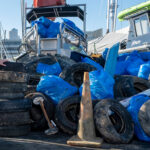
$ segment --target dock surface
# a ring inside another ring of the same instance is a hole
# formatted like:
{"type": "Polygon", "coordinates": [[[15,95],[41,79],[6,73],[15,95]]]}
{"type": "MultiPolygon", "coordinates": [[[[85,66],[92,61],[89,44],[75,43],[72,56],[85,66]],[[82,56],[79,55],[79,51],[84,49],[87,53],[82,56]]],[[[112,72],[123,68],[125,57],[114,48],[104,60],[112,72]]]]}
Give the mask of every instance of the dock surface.
{"type": "Polygon", "coordinates": [[[150,143],[143,142],[139,141],[132,141],[131,144],[118,144],[120,145],[104,143],[103,144],[101,148],[90,148],[72,147],[67,145],[66,142],[71,136],[65,135],[67,134],[58,133],[57,135],[47,136],[42,133],[33,132],[26,136],[14,138],[7,138],[1,137],[0,140],[0,150],[89,150],[96,150],[94,149],[103,150],[109,150],[107,149],[116,150],[149,150],[150,148],[150,143]]]}

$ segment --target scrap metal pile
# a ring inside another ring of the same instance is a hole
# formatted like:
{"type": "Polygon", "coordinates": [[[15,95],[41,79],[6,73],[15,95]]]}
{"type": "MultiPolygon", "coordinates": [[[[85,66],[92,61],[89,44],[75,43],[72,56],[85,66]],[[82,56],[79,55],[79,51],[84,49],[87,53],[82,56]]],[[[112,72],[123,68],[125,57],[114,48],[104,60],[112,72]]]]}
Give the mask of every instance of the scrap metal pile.
{"type": "Polygon", "coordinates": [[[140,140],[150,142],[150,114],[149,116],[150,108],[149,96],[143,94],[135,95],[150,88],[150,84],[149,80],[130,75],[115,75],[114,78],[107,73],[104,69],[105,61],[103,57],[96,58],[92,58],[77,52],[72,52],[71,57],[70,58],[58,55],[52,56],[52,55],[33,57],[30,62],[25,64],[19,63],[6,63],[7,67],[0,67],[0,94],[0,113],[1,111],[0,120],[0,136],[7,136],[5,137],[24,135],[29,133],[30,129],[33,131],[42,131],[48,128],[48,124],[43,113],[40,105],[35,102],[37,100],[42,99],[44,104],[45,109],[49,119],[54,127],[56,125],[61,131],[70,134],[76,134],[77,132],[80,108],[80,104],[83,86],[83,76],[84,72],[89,72],[91,94],[94,112],[94,119],[97,135],[102,137],[107,143],[128,143],[132,140],[134,135],[140,140]],[[129,97],[131,97],[128,105],[126,109],[120,102],[129,97]]]}

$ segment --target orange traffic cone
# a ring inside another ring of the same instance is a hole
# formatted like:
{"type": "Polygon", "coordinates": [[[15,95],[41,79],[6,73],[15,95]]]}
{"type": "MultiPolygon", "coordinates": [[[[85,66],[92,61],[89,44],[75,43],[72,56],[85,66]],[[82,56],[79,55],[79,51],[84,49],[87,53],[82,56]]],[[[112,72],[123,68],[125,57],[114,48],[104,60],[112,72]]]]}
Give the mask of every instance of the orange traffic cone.
{"type": "Polygon", "coordinates": [[[78,131],[77,135],[72,137],[72,138],[67,141],[67,145],[68,144],[72,146],[96,147],[100,147],[102,144],[103,140],[100,138],[96,138],[94,123],[93,116],[93,111],[91,98],[90,85],[89,78],[89,74],[90,73],[86,72],[84,74],[84,81],[83,86],[82,97],[80,107],[80,117],[78,127],[78,131]]]}

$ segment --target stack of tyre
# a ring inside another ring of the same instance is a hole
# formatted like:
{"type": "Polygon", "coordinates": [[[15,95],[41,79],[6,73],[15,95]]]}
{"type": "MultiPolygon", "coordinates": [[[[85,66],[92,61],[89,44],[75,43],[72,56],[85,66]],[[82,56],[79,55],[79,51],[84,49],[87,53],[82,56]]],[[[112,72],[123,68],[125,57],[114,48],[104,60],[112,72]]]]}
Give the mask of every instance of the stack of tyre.
{"type": "MultiPolygon", "coordinates": [[[[124,76],[116,76],[115,78],[116,82],[114,87],[115,99],[93,100],[93,104],[94,116],[95,126],[97,130],[97,134],[103,137],[106,142],[111,143],[120,143],[118,144],[124,143],[122,144],[128,143],[133,139],[134,133],[134,124],[132,120],[131,116],[127,110],[119,103],[120,100],[129,97],[145,90],[150,89],[150,82],[144,79],[132,76],[126,75],[124,76]],[[110,111],[114,112],[110,115],[109,113],[110,111]]],[[[70,134],[76,134],[77,132],[78,122],[79,118],[80,106],[81,97],[78,95],[76,95],[63,100],[57,105],[55,115],[55,121],[58,127],[64,132],[70,134]]],[[[79,83],[78,80],[72,80],[68,80],[71,84],[72,82],[76,85],[79,83]]],[[[68,73],[68,78],[70,78],[72,72],[70,72],[70,77],[68,73]]]]}
{"type": "MultiPolygon", "coordinates": [[[[116,101],[107,99],[103,100],[97,100],[93,101],[94,116],[95,124],[97,131],[107,142],[112,143],[128,143],[132,140],[134,133],[134,125],[131,117],[127,110],[121,105],[118,101],[136,94],[150,88],[150,82],[140,78],[132,76],[116,76],[115,79],[114,94],[116,101]],[[113,113],[110,115],[109,113],[110,109],[113,113]]],[[[81,97],[78,95],[76,95],[60,101],[61,102],[57,105],[54,116],[54,107],[51,99],[40,93],[33,93],[26,96],[33,100],[32,101],[31,117],[33,122],[32,129],[37,130],[46,128],[47,123],[40,108],[40,106],[36,106],[33,102],[35,98],[40,97],[45,98],[45,106],[50,119],[54,119],[58,127],[64,132],[70,134],[76,134],[78,125],[79,114],[80,110],[80,105],[81,97]]],[[[41,63],[52,64],[59,62],[62,69],[62,74],[61,72],[60,77],[72,85],[78,87],[80,87],[83,82],[83,76],[84,72],[89,72],[97,69],[96,68],[86,63],[82,63],[77,60],[73,60],[63,56],[57,55],[53,56],[49,55],[50,56],[38,57],[25,66],[29,73],[37,75],[36,70],[37,64],[41,62],[41,63]]]]}
{"type": "Polygon", "coordinates": [[[11,137],[25,135],[29,133],[30,131],[30,125],[31,121],[29,112],[32,106],[30,100],[24,98],[27,87],[28,76],[25,72],[23,64],[19,63],[15,63],[7,62],[6,67],[0,66],[0,136],[11,137]]]}
{"type": "MultiPolygon", "coordinates": [[[[38,63],[42,63],[50,65],[54,64],[58,62],[60,64],[62,71],[62,72],[60,75],[60,77],[72,85],[79,87],[82,84],[83,80],[83,75],[85,71],[88,72],[95,70],[96,68],[86,63],[81,63],[67,57],[56,54],[55,56],[50,55],[44,56],[39,56],[30,61],[31,62],[26,63],[25,68],[26,72],[29,73],[30,78],[29,79],[28,86],[28,90],[26,94],[26,97],[30,99],[32,103],[32,108],[30,112],[32,121],[33,121],[32,126],[31,125],[33,131],[41,130],[45,129],[47,126],[47,122],[42,112],[40,107],[33,103],[34,99],[38,97],[42,97],[45,101],[44,100],[44,105],[47,111],[49,118],[52,119],[56,120],[54,115],[55,107],[51,99],[45,95],[41,93],[35,93],[36,91],[36,86],[38,83],[40,79],[40,75],[36,72],[36,68],[38,64],[38,63]]],[[[77,114],[79,114],[74,112],[74,108],[69,108],[69,110],[68,111],[73,113],[74,117],[77,114]]],[[[70,102],[78,102],[79,105],[80,101],[80,96],[79,99],[74,101],[75,100],[70,100],[70,102]]],[[[70,119],[74,119],[75,122],[78,122],[78,119],[71,116],[72,118],[70,119]]],[[[67,104],[64,104],[63,107],[65,110],[65,105],[67,109],[67,104]]],[[[61,127],[61,123],[58,123],[58,127],[60,125],[61,127]]],[[[62,124],[62,127],[65,131],[65,127],[64,129],[62,124]]],[[[68,133],[73,133],[72,131],[68,133]]],[[[62,115],[59,113],[56,114],[60,115],[58,114],[62,115]]],[[[65,123],[68,124],[68,122],[65,123]]],[[[74,126],[75,125],[71,126],[74,127],[74,126]]],[[[61,121],[61,116],[60,119],[61,121]]],[[[77,126],[75,129],[76,130],[77,126]]]]}

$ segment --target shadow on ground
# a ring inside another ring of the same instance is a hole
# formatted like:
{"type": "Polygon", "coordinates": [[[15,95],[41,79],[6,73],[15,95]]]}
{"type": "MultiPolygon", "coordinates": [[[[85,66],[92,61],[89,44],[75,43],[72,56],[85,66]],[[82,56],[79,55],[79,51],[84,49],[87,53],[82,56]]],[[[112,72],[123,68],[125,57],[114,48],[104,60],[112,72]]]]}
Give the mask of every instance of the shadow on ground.
{"type": "MultiPolygon", "coordinates": [[[[96,149],[94,148],[90,148],[72,147],[67,145],[66,142],[70,137],[68,135],[60,133],[56,135],[51,136],[47,136],[43,134],[45,133],[31,133],[27,136],[15,138],[0,138],[0,150],[81,150],[96,149]]],[[[122,150],[149,150],[150,148],[150,143],[147,143],[138,141],[134,141],[130,144],[119,144],[121,145],[103,143],[102,147],[100,148],[101,150],[105,149],[122,150]]]]}

